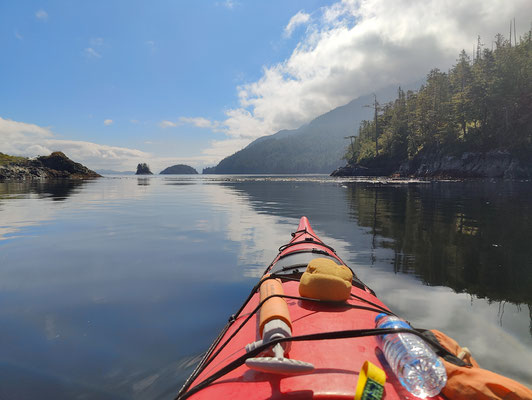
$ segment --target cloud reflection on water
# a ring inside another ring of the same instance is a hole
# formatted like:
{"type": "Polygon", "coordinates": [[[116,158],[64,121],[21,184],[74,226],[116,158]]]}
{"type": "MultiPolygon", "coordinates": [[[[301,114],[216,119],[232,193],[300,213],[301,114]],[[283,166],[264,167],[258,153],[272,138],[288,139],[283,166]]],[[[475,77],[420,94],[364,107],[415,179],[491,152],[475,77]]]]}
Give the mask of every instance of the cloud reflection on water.
{"type": "MultiPolygon", "coordinates": [[[[394,234],[385,237],[377,224],[377,237],[373,237],[372,221],[361,223],[358,213],[365,206],[351,200],[350,182],[340,182],[324,177],[236,178],[199,176],[195,177],[149,177],[149,186],[138,186],[137,178],[105,179],[79,187],[60,203],[44,195],[21,191],[0,200],[0,224],[17,233],[17,239],[0,243],[0,294],[4,302],[0,320],[6,328],[0,336],[0,343],[11,343],[2,349],[0,363],[22,366],[23,376],[27,366],[51,372],[57,379],[69,382],[70,393],[87,394],[95,387],[111,396],[120,394],[130,398],[153,398],[176,389],[191,367],[183,361],[193,359],[205,348],[248,293],[255,280],[277,253],[277,248],[288,240],[301,215],[307,215],[316,231],[394,311],[408,319],[416,326],[440,329],[471,349],[482,365],[532,385],[532,377],[525,366],[531,364],[532,346],[527,305],[507,304],[501,318],[499,304],[440,286],[428,286],[408,270],[394,269],[395,250],[388,243],[397,243],[394,234]]],[[[416,258],[417,254],[406,251],[405,257],[416,258]]]]}
{"type": "MultiPolygon", "coordinates": [[[[232,213],[231,222],[227,225],[231,239],[241,243],[240,250],[243,258],[251,259],[255,263],[260,263],[262,245],[277,246],[287,240],[287,233],[294,230],[299,217],[304,213],[308,215],[313,226],[325,242],[333,246],[364,282],[374,289],[382,300],[396,312],[412,322],[415,326],[442,330],[472,350],[480,365],[514,378],[532,387],[532,373],[524,366],[532,364],[532,337],[530,333],[529,305],[506,304],[506,312],[501,318],[498,303],[463,293],[457,293],[448,287],[424,285],[415,275],[394,272],[389,261],[395,259],[394,251],[385,242],[397,239],[382,237],[380,225],[376,242],[371,229],[371,221],[361,226],[360,219],[367,218],[366,211],[373,212],[373,199],[368,205],[368,210],[360,209],[360,202],[357,217],[345,218],[346,209],[352,206],[349,192],[337,182],[321,178],[296,179],[283,178],[259,178],[258,181],[267,181],[266,186],[254,179],[238,178],[223,185],[232,192],[216,187],[211,196],[223,204],[236,205],[225,207],[225,212],[232,213]],[[246,241],[246,233],[253,230],[254,241],[246,241]],[[349,197],[341,199],[344,193],[349,197]]],[[[417,257],[416,253],[405,254],[405,262],[411,262],[417,257]]],[[[371,182],[369,192],[380,190],[371,182]]],[[[379,218],[394,218],[383,214],[381,208],[379,218]]],[[[396,189],[405,190],[404,184],[398,184],[396,189]]],[[[388,192],[394,188],[386,185],[388,192]]],[[[352,185],[368,183],[360,182],[352,185]]]]}

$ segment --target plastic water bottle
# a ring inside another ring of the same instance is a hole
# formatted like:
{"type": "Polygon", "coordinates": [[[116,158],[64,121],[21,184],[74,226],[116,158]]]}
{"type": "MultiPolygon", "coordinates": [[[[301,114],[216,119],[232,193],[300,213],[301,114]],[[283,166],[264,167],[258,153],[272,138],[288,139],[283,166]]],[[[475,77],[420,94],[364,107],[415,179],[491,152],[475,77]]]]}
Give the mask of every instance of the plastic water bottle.
{"type": "MultiPolygon", "coordinates": [[[[447,376],[445,368],[439,357],[434,352],[422,339],[411,333],[396,333],[394,334],[379,335],[377,339],[388,363],[396,376],[404,387],[412,394],[420,398],[432,397],[440,393],[447,381],[447,376]]],[[[375,318],[376,328],[406,328],[411,329],[410,325],[400,318],[381,313],[375,318]]]]}

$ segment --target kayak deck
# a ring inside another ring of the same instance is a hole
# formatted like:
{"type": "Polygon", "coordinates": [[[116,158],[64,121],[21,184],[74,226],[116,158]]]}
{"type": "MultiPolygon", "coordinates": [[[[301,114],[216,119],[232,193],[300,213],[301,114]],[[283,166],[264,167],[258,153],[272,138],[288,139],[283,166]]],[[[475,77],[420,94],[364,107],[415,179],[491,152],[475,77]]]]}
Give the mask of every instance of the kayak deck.
{"type": "MultiPolygon", "coordinates": [[[[290,351],[284,356],[290,359],[313,363],[315,370],[310,373],[299,375],[280,375],[252,370],[244,364],[232,368],[230,364],[246,354],[245,346],[260,339],[258,311],[260,300],[259,292],[255,291],[223,333],[202,363],[196,373],[185,385],[178,398],[207,399],[219,398],[244,399],[276,399],[280,398],[301,399],[353,399],[359,374],[365,361],[369,361],[386,371],[385,399],[415,398],[404,389],[389,368],[379,347],[375,336],[355,337],[297,341],[292,342],[290,351]],[[225,368],[227,372],[204,387],[200,383],[225,368]]],[[[375,328],[374,318],[378,313],[389,310],[368,288],[354,276],[350,299],[343,303],[305,299],[300,297],[298,279],[305,270],[304,262],[309,256],[333,258],[339,265],[344,263],[331,248],[322,243],[312,230],[307,220],[304,216],[291,242],[281,248],[279,254],[266,271],[281,279],[292,324],[292,333],[294,337],[332,332],[371,329],[375,328]]]]}

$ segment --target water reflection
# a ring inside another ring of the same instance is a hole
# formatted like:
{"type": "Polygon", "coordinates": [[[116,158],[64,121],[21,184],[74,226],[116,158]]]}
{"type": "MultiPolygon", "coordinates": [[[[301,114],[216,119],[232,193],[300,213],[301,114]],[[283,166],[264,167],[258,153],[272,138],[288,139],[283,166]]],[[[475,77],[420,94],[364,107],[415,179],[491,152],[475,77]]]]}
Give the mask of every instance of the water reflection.
{"type": "Polygon", "coordinates": [[[507,220],[518,229],[498,228],[501,234],[531,236],[525,221],[530,217],[525,190],[499,186],[502,198],[492,198],[498,191],[476,187],[391,186],[337,181],[322,177],[277,178],[187,177],[167,177],[149,176],[149,187],[139,184],[137,177],[111,178],[65,187],[0,184],[0,240],[0,264],[0,326],[0,373],[26,385],[1,386],[13,399],[38,394],[45,398],[126,398],[139,399],[172,398],[201,353],[215,337],[231,313],[236,310],[279,247],[286,241],[301,215],[307,215],[316,230],[393,309],[420,326],[441,329],[470,347],[483,365],[532,385],[531,374],[519,366],[529,365],[532,351],[525,283],[512,293],[506,290],[520,282],[510,280],[499,289],[494,283],[500,276],[487,259],[464,247],[472,246],[479,251],[492,243],[491,251],[514,251],[522,254],[501,257],[505,269],[508,261],[531,262],[524,240],[515,243],[509,238],[491,237],[500,234],[486,224],[488,218],[501,225],[507,220]],[[455,263],[479,262],[473,269],[479,273],[464,272],[455,263]],[[510,215],[512,206],[523,221],[510,215]],[[507,208],[503,217],[498,215],[500,207],[507,208]],[[444,256],[448,265],[433,259],[444,256]],[[454,252],[437,247],[454,246],[454,252]]]}
{"type": "Polygon", "coordinates": [[[222,183],[241,197],[246,198],[258,214],[270,214],[293,219],[306,214],[317,228],[354,243],[356,252],[367,252],[369,264],[375,264],[377,252],[387,249],[393,250],[393,271],[414,274],[427,284],[437,286],[447,286],[458,292],[463,292],[494,301],[507,301],[519,304],[532,304],[532,269],[532,248],[527,244],[532,234],[532,204],[528,200],[532,195],[532,188],[528,183],[510,182],[441,182],[414,184],[385,184],[361,182],[344,182],[339,186],[322,178],[319,184],[306,181],[270,181],[266,184],[248,179],[222,183]],[[357,235],[353,235],[354,222],[372,237],[369,246],[357,235]]]}
{"type": "Polygon", "coordinates": [[[239,274],[234,242],[225,239],[223,216],[202,201],[201,186],[183,188],[160,185],[161,179],[155,177],[149,190],[138,186],[136,178],[104,179],[84,188],[59,204],[50,196],[34,196],[32,186],[17,186],[17,191],[3,186],[5,196],[0,218],[5,239],[0,254],[0,295],[2,302],[0,313],[0,373],[8,370],[13,382],[28,383],[24,388],[17,384],[2,385],[2,394],[10,398],[40,397],[52,399],[89,398],[115,398],[140,399],[171,398],[190,371],[196,356],[207,347],[232,312],[246,295],[251,285],[239,274]],[[222,221],[209,224],[211,231],[199,230],[202,221],[222,221]]]}
{"type": "Polygon", "coordinates": [[[149,186],[150,184],[150,178],[146,177],[137,177],[137,185],[140,186],[149,186]]]}
{"type": "Polygon", "coordinates": [[[91,181],[73,180],[48,180],[46,181],[33,181],[11,182],[6,182],[0,183],[0,202],[3,199],[19,195],[26,195],[36,194],[38,198],[49,198],[54,201],[63,201],[73,194],[79,192],[83,187],[83,186],[91,183],[91,181]]]}
{"type": "MultiPolygon", "coordinates": [[[[531,264],[530,251],[523,241],[511,242],[504,237],[512,231],[512,225],[498,230],[488,222],[494,219],[500,225],[504,223],[504,216],[498,215],[499,208],[505,208],[505,214],[517,213],[523,220],[512,234],[527,237],[530,228],[525,222],[529,215],[527,186],[485,183],[422,183],[414,185],[360,182],[338,182],[322,179],[305,181],[285,178],[267,181],[240,178],[222,183],[238,196],[238,203],[248,203],[255,211],[257,217],[274,216],[281,222],[295,221],[302,215],[307,215],[320,236],[332,245],[365,282],[375,289],[380,298],[396,312],[413,322],[415,326],[442,330],[472,349],[473,353],[484,367],[514,378],[527,385],[532,385],[532,375],[524,366],[532,361],[531,313],[530,308],[526,266],[531,264]],[[523,281],[507,279],[505,284],[497,285],[504,272],[500,266],[495,275],[487,273],[495,265],[485,264],[490,257],[475,253],[488,248],[508,251],[505,256],[522,264],[523,281]],[[477,242],[462,239],[463,235],[477,242]],[[486,207],[480,214],[476,209],[486,207]],[[472,274],[466,263],[471,263],[472,274]],[[493,194],[500,199],[490,199],[493,194]]],[[[239,233],[253,224],[238,224],[239,233]]],[[[238,209],[233,211],[237,220],[239,214],[238,209]]],[[[515,218],[509,219],[511,225],[516,223],[515,218]]],[[[278,243],[283,239],[280,233],[278,243]]]]}
{"type": "Polygon", "coordinates": [[[47,221],[51,220],[56,213],[63,205],[66,200],[80,192],[86,186],[92,183],[90,182],[65,180],[51,180],[47,181],[7,182],[0,183],[0,244],[7,239],[15,239],[21,230],[40,225],[47,221]]]}
{"type": "Polygon", "coordinates": [[[500,182],[496,184],[481,182],[463,183],[437,183],[391,187],[386,185],[350,184],[347,193],[347,198],[351,209],[360,225],[370,228],[373,236],[373,247],[380,246],[390,248],[394,251],[393,267],[395,272],[413,273],[429,285],[447,286],[458,292],[463,292],[498,302],[505,301],[532,306],[532,248],[528,244],[532,231],[530,220],[532,205],[528,200],[532,194],[531,185],[514,182],[500,182]],[[374,243],[377,237],[380,244],[374,243]]]}

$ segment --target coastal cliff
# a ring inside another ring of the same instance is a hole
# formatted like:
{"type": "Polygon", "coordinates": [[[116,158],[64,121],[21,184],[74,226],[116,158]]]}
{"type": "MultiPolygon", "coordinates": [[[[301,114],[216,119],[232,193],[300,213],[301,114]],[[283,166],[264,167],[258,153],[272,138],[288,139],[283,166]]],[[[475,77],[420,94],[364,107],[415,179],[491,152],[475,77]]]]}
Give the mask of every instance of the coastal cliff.
{"type": "Polygon", "coordinates": [[[394,166],[389,163],[383,163],[373,162],[371,166],[365,166],[357,164],[349,164],[334,171],[330,176],[384,176],[407,177],[436,178],[493,178],[516,179],[527,179],[532,178],[532,164],[524,162],[506,151],[497,150],[488,152],[465,152],[461,155],[427,154],[418,155],[414,159],[405,161],[394,166]]]}
{"type": "Polygon", "coordinates": [[[466,152],[459,156],[443,155],[421,156],[409,161],[402,163],[397,171],[397,175],[404,176],[429,177],[438,177],[443,178],[447,177],[468,178],[498,178],[513,179],[528,178],[532,177],[532,166],[525,163],[512,155],[506,151],[499,150],[484,153],[474,152],[466,152]]]}
{"type": "Polygon", "coordinates": [[[41,156],[33,159],[11,156],[0,153],[0,181],[11,180],[55,179],[81,179],[96,178],[102,176],[79,163],[74,162],[61,152],[54,152],[48,156],[41,156]]]}

